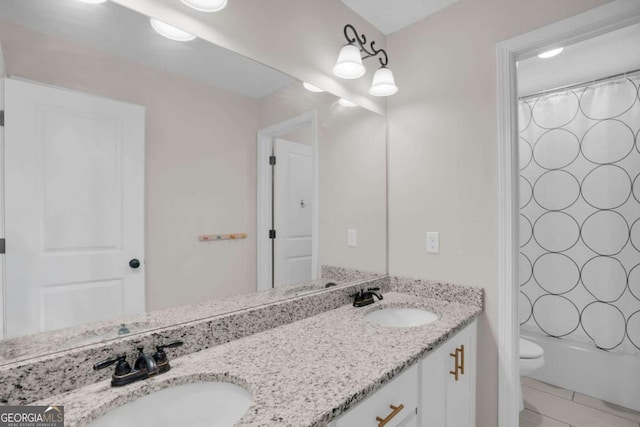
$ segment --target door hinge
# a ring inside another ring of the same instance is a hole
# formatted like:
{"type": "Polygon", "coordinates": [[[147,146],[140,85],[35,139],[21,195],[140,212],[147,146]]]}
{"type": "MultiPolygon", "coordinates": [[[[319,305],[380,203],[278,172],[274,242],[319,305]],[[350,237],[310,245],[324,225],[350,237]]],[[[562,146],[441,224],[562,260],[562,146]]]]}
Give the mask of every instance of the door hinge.
{"type": "Polygon", "coordinates": [[[0,254],[5,254],[6,252],[6,242],[5,238],[0,238],[0,254]]]}
{"type": "Polygon", "coordinates": [[[269,159],[269,164],[272,165],[276,165],[276,156],[270,156],[269,159]]]}
{"type": "Polygon", "coordinates": [[[5,121],[5,114],[4,110],[0,110],[0,126],[4,127],[5,121]]]}
{"type": "Polygon", "coordinates": [[[276,230],[272,229],[270,230],[269,231],[269,238],[271,239],[275,239],[276,237],[276,230]]]}

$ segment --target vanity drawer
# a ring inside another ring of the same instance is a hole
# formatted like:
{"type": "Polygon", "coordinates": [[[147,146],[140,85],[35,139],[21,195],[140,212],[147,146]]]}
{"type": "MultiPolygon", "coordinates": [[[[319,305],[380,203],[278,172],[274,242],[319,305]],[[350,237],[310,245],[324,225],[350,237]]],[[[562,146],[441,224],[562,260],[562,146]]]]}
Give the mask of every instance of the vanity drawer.
{"type": "Polygon", "coordinates": [[[390,427],[418,426],[416,414],[418,399],[418,366],[414,365],[410,368],[341,416],[331,425],[335,427],[378,427],[381,422],[377,418],[390,420],[383,426],[390,427]]]}

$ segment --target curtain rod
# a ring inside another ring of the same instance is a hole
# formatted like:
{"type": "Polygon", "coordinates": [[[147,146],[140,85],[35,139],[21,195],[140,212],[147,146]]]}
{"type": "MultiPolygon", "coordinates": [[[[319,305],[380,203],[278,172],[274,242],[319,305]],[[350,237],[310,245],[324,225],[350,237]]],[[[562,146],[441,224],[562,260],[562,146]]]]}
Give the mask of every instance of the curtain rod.
{"type": "Polygon", "coordinates": [[[566,90],[582,86],[589,84],[593,84],[612,79],[624,76],[635,73],[640,72],[640,68],[633,70],[624,72],[611,75],[597,79],[582,82],[568,85],[547,90],[532,94],[522,96],[517,99],[521,100],[536,97],[564,90],[566,90]]]}

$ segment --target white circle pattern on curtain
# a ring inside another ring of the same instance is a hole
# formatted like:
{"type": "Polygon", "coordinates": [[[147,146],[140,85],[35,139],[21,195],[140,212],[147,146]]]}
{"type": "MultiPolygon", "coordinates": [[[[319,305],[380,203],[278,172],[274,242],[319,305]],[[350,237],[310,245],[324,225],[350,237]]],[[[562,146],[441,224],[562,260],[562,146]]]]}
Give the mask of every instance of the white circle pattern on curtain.
{"type": "Polygon", "coordinates": [[[520,99],[519,108],[520,203],[519,320],[524,329],[560,338],[588,342],[603,350],[640,355],[640,72],[625,76],[520,99]]]}

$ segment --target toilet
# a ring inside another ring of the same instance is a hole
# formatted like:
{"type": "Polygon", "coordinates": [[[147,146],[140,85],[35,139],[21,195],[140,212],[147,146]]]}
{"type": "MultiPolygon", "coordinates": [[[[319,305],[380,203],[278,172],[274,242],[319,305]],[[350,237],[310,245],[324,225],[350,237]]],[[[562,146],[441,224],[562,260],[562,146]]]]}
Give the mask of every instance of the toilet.
{"type": "MultiPolygon", "coordinates": [[[[527,376],[543,366],[545,362],[543,348],[533,342],[520,338],[519,343],[519,356],[520,376],[527,376]]],[[[520,411],[524,410],[524,403],[522,391],[522,387],[521,384],[519,388],[520,396],[520,411]]]]}

